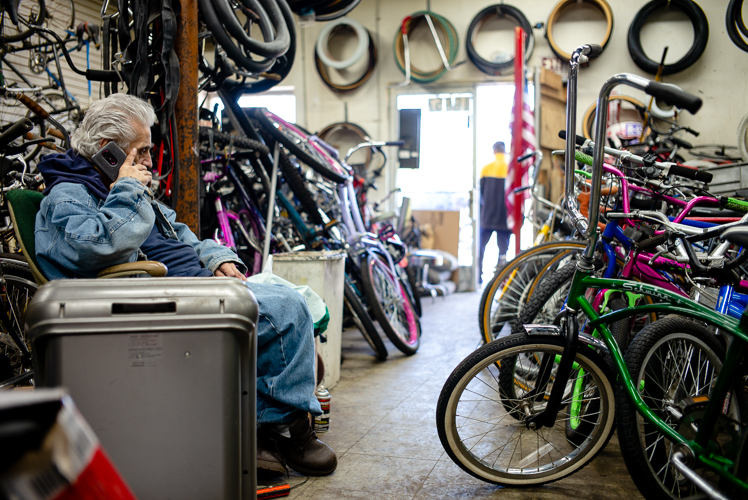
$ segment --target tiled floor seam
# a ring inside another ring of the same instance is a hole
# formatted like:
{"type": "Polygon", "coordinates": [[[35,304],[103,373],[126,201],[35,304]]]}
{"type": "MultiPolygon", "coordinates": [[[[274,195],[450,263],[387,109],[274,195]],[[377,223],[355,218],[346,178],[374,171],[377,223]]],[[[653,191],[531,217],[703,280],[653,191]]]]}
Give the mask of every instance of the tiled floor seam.
{"type": "Polygon", "coordinates": [[[420,491],[421,491],[435,469],[438,465],[439,464],[439,460],[437,460],[432,468],[426,476],[418,489],[413,496],[412,499],[415,499],[420,491]]]}

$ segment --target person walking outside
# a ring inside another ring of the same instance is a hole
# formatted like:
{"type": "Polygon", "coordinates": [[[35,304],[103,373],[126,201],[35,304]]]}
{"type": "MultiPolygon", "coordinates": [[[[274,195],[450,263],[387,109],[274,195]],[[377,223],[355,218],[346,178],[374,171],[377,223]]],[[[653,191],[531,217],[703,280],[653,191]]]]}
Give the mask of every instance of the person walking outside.
{"type": "Polygon", "coordinates": [[[493,233],[496,233],[499,255],[497,266],[505,259],[508,250],[510,238],[512,233],[507,224],[507,211],[505,203],[505,179],[507,174],[506,147],[504,142],[498,141],[493,146],[495,157],[494,161],[484,166],[480,174],[480,214],[479,237],[480,242],[478,275],[480,284],[482,283],[483,261],[485,249],[493,233]]]}

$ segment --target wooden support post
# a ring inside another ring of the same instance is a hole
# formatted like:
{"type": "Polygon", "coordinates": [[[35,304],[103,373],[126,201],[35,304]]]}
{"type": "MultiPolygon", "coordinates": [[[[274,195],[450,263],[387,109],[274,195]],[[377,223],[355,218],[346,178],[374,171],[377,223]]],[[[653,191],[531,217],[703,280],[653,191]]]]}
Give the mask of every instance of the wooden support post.
{"type": "Polygon", "coordinates": [[[181,12],[178,18],[177,36],[174,44],[180,67],[180,85],[175,110],[176,124],[179,141],[179,160],[178,197],[175,208],[180,221],[188,225],[193,232],[199,235],[199,184],[200,180],[199,159],[197,150],[198,138],[198,93],[197,89],[198,77],[197,59],[198,61],[198,39],[197,0],[180,0],[181,12]]]}

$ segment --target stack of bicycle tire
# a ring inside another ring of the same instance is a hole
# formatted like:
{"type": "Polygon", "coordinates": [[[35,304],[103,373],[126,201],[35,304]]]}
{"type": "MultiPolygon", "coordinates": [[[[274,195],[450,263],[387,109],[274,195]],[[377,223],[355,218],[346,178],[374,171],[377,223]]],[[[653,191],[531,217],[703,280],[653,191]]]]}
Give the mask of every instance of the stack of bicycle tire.
{"type": "MultiPolygon", "coordinates": [[[[294,62],[296,42],[295,20],[286,0],[263,0],[259,2],[252,2],[251,8],[241,3],[233,3],[226,0],[198,0],[199,16],[211,32],[200,35],[204,38],[212,38],[214,51],[212,58],[202,54],[199,60],[199,67],[204,76],[202,80],[213,80],[211,90],[215,90],[225,83],[241,87],[244,92],[251,93],[261,92],[270,89],[287,76],[294,62]],[[246,26],[256,24],[259,29],[262,40],[249,36],[246,26]]],[[[202,40],[201,48],[207,44],[202,40]]]]}

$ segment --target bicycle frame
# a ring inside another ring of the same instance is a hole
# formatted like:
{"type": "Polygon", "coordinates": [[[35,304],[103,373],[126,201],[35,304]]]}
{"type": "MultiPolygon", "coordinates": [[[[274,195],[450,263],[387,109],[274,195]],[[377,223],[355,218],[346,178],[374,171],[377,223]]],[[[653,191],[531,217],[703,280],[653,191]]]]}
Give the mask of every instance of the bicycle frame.
{"type": "MultiPolygon", "coordinates": [[[[556,376],[557,380],[568,380],[579,339],[576,317],[578,311],[583,312],[590,321],[588,325],[598,331],[613,360],[616,371],[627,395],[633,402],[638,413],[677,446],[673,461],[676,468],[695,480],[695,484],[703,489],[705,484],[689,467],[693,463],[697,463],[713,471],[732,485],[748,493],[748,484],[730,472],[735,465],[731,458],[718,455],[709,446],[712,431],[722,410],[729,389],[734,382],[734,372],[748,345],[748,314],[744,313],[739,320],[726,316],[675,292],[653,285],[618,279],[599,278],[594,275],[592,260],[598,238],[597,225],[603,168],[604,142],[607,120],[608,98],[614,87],[622,83],[644,91],[650,81],[634,75],[620,74],[609,79],[600,91],[596,115],[596,139],[593,155],[592,180],[588,220],[579,211],[579,205],[573,195],[574,141],[569,139],[566,146],[566,207],[575,226],[586,236],[588,243],[573,277],[565,311],[564,335],[566,339],[564,351],[556,376]],[[619,320],[646,313],[670,313],[693,318],[718,327],[722,334],[728,334],[731,340],[720,372],[694,439],[688,441],[647,406],[636,387],[624,361],[622,352],[607,325],[619,320]],[[585,291],[590,288],[642,294],[656,299],[655,303],[641,305],[600,315],[585,296],[585,291]]],[[[567,138],[575,138],[577,73],[580,61],[585,53],[590,51],[589,46],[582,46],[572,55],[568,87],[567,138]]],[[[565,384],[554,383],[552,391],[545,410],[528,419],[528,427],[535,428],[555,421],[565,384]]]]}
{"type": "MultiPolygon", "coordinates": [[[[205,183],[214,183],[226,176],[231,181],[239,195],[243,205],[239,213],[245,213],[258,239],[264,239],[265,229],[263,221],[239,177],[232,167],[229,161],[225,161],[222,173],[208,172],[202,177],[205,183]]],[[[217,193],[214,202],[219,227],[215,230],[214,240],[218,243],[236,251],[237,247],[230,221],[234,221],[243,233],[245,239],[251,245],[252,241],[239,215],[235,212],[225,209],[221,195],[217,193]],[[219,229],[223,237],[218,237],[219,229]]],[[[254,260],[253,267],[248,269],[248,276],[260,272],[261,264],[258,258],[254,260]]],[[[204,160],[200,163],[213,163],[217,160],[204,160]]],[[[252,247],[261,254],[261,248],[252,247]]]]}

